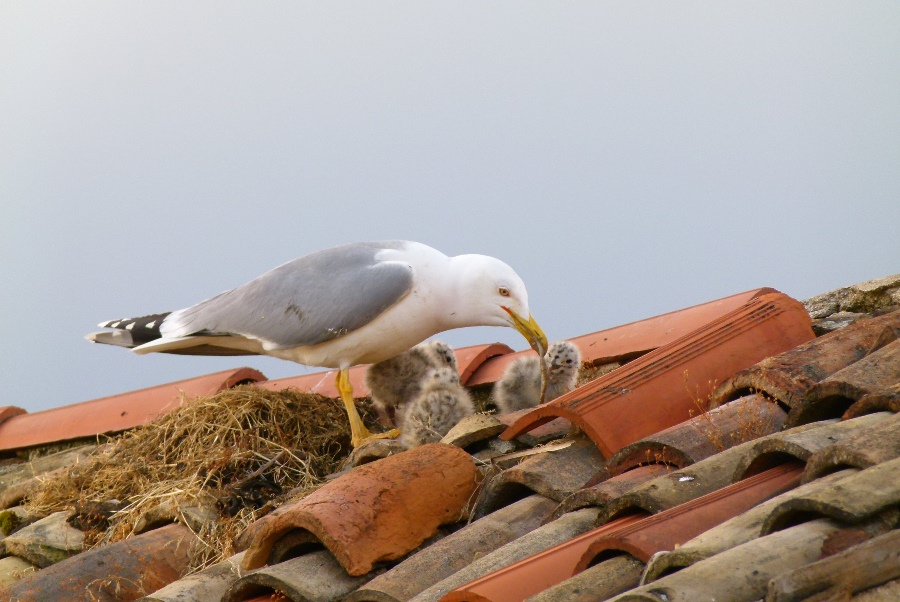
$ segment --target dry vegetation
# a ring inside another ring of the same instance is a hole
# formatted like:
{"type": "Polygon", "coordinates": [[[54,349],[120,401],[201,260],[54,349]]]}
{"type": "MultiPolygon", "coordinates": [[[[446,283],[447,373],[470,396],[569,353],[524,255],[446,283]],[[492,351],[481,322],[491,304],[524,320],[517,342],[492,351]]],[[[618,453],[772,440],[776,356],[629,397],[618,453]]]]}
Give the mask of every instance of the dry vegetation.
{"type": "Polygon", "coordinates": [[[191,527],[203,543],[192,552],[192,568],[200,568],[234,554],[233,539],[248,524],[269,510],[278,500],[307,493],[322,483],[325,476],[335,471],[349,450],[349,425],[342,405],[336,400],[291,391],[273,392],[246,385],[211,396],[185,401],[181,408],[144,427],[138,428],[114,439],[86,461],[48,477],[27,502],[28,509],[41,514],[70,509],[77,511],[73,523],[86,530],[86,544],[91,546],[127,538],[149,516],[170,516],[191,527]]]}

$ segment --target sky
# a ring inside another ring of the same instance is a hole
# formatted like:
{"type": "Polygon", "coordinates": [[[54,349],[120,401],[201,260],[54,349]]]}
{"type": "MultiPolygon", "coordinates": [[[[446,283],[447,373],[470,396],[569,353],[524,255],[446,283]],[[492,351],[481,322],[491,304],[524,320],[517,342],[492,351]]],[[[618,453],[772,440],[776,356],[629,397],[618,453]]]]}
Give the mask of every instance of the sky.
{"type": "MultiPolygon", "coordinates": [[[[896,2],[282,2],[0,2],[0,377],[0,403],[37,411],[246,365],[273,379],[311,371],[296,364],[264,357],[203,358],[155,354],[144,356],[83,340],[101,321],[184,308],[306,253],[345,242],[390,239],[420,240],[450,255],[483,252],[511,264],[526,282],[532,312],[553,342],[768,285],[799,299],[900,271],[900,5],[896,2]]],[[[498,341],[523,350],[527,342],[512,329],[483,327],[447,332],[438,337],[456,347],[498,341]]]]}

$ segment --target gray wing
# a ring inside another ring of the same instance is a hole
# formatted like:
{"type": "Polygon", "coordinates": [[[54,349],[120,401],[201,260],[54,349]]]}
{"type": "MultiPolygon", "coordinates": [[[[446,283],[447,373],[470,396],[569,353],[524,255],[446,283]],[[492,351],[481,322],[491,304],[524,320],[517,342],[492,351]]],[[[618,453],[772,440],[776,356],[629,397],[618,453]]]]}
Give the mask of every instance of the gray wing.
{"type": "Polygon", "coordinates": [[[413,269],[409,264],[399,261],[379,262],[374,258],[378,252],[387,249],[403,250],[403,242],[356,243],[315,252],[280,266],[246,284],[218,295],[189,308],[173,312],[164,322],[161,329],[164,337],[237,334],[264,341],[267,348],[282,349],[325,342],[364,326],[401,299],[410,291],[414,283],[413,269]]]}

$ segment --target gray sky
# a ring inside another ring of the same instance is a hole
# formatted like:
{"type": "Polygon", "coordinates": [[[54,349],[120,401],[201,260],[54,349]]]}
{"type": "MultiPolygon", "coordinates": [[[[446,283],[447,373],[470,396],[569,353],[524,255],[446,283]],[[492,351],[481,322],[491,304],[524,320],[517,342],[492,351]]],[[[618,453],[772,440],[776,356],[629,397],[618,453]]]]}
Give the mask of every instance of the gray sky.
{"type": "MultiPolygon", "coordinates": [[[[308,371],[278,359],[139,356],[118,348],[88,344],[82,337],[103,320],[181,308],[236,285],[299,255],[343,242],[395,238],[419,240],[451,254],[474,252],[495,255],[515,267],[528,286],[532,310],[551,340],[572,337],[761,286],[774,286],[798,299],[900,270],[900,2],[571,2],[187,3],[37,2],[0,2],[0,372],[4,383],[0,403],[35,411],[248,364],[274,379],[308,371]]],[[[500,341],[522,350],[526,341],[510,329],[478,328],[440,336],[455,346],[500,341]]]]}

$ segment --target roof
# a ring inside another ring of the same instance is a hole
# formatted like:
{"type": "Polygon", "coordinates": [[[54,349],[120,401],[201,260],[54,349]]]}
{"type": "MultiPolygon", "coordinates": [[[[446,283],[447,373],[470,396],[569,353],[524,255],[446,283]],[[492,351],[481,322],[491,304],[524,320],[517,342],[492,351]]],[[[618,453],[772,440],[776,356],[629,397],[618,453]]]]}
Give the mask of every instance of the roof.
{"type": "MultiPolygon", "coordinates": [[[[146,600],[150,601],[347,600],[359,602],[635,600],[661,602],[705,600],[900,600],[900,274],[827,293],[801,303],[773,289],[759,289],[573,339],[585,360],[579,387],[556,400],[512,415],[475,415],[457,425],[443,441],[406,450],[394,442],[376,442],[346,458],[344,467],[313,490],[295,491],[266,504],[234,542],[235,555],[193,573],[195,550],[222,519],[222,507],[203,503],[155,506],[131,536],[90,543],[90,518],[120,511],[129,500],[96,500],[96,504],[38,517],[22,506],[53,475],[70,474],[97,454],[97,438],[153,425],[204,396],[242,384],[277,393],[291,388],[333,396],[333,372],[271,381],[247,367],[31,414],[12,407],[0,409],[0,493],[0,548],[0,591],[10,600],[146,600]]],[[[463,383],[480,400],[518,354],[501,344],[455,350],[463,383]]],[[[238,491],[285,457],[280,452],[251,472],[227,475],[226,486],[238,491]]],[[[361,396],[365,366],[352,372],[361,396]]],[[[238,507],[252,498],[234,495],[238,507]]]]}

